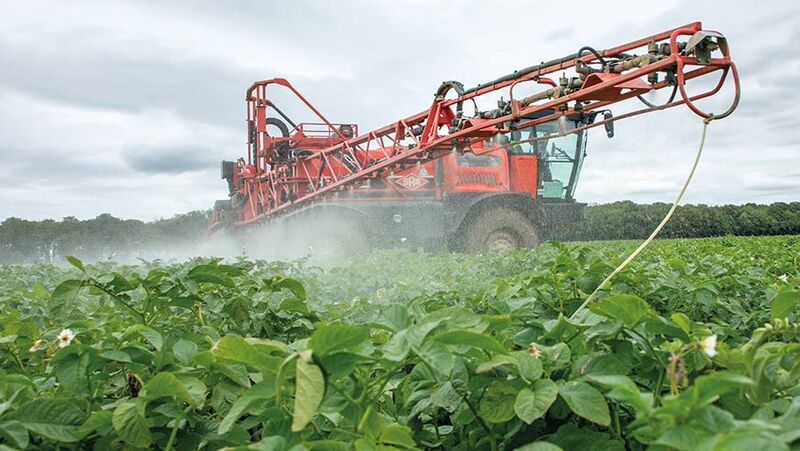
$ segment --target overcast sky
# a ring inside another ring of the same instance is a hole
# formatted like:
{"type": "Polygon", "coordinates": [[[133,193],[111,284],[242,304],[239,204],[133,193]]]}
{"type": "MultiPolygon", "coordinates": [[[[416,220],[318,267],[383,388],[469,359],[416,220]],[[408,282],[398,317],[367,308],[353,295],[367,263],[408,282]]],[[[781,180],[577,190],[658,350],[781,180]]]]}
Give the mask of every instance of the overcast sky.
{"type": "MultiPolygon", "coordinates": [[[[244,90],[256,79],[286,77],[333,121],[359,123],[363,132],[427,108],[440,81],[456,78],[468,87],[525,66],[569,54],[585,44],[605,48],[696,20],[727,35],[742,78],[743,96],[739,110],[729,119],[711,124],[705,155],[685,202],[711,204],[800,200],[800,113],[798,87],[800,64],[800,1],[743,2],[683,1],[570,2],[388,1],[274,2],[260,1],[25,1],[4,3],[0,23],[0,218],[14,216],[33,219],[73,216],[88,218],[107,212],[119,217],[149,219],[205,208],[226,195],[226,184],[219,178],[218,161],[245,155],[244,90]]],[[[587,162],[575,197],[588,203],[628,199],[641,202],[672,201],[688,171],[701,133],[701,121],[684,107],[618,122],[614,139],[608,141],[602,129],[590,132],[587,162]]],[[[707,105],[711,110],[725,107],[729,91],[707,105]]]]}

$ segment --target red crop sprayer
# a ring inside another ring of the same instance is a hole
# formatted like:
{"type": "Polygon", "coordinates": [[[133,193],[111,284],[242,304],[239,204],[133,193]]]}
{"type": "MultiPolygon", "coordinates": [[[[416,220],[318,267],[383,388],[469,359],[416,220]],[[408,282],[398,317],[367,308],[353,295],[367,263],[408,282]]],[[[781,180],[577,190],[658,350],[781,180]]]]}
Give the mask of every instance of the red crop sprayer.
{"type": "Polygon", "coordinates": [[[331,122],[286,79],[277,78],[255,82],[247,91],[248,157],[221,163],[222,178],[228,182],[229,199],[217,202],[209,220],[209,236],[229,231],[245,242],[258,240],[262,224],[280,224],[274,244],[297,238],[310,246],[335,247],[356,251],[375,246],[396,246],[402,243],[475,252],[533,246],[557,228],[581,219],[584,205],[573,198],[586,152],[587,130],[603,125],[609,138],[614,135],[614,121],[683,105],[704,118],[724,119],[736,108],[740,95],[738,75],[725,38],[720,33],[703,29],[699,21],[603,50],[585,46],[573,54],[525,68],[466,90],[457,80],[441,83],[429,109],[363,133],[356,124],[331,122]],[[713,115],[700,110],[696,101],[718,94],[730,73],[734,86],[734,100],[727,110],[713,115]],[[268,95],[276,89],[288,90],[307,107],[310,122],[294,121],[268,95]],[[709,91],[689,95],[686,85],[707,76],[718,78],[709,91]],[[642,108],[614,116],[611,106],[626,101],[641,103],[642,108]],[[642,95],[663,89],[670,93],[665,103],[653,104],[642,95]],[[496,107],[479,109],[489,99],[496,102],[496,107]],[[527,90],[535,93],[524,97],[517,94],[527,90]],[[302,227],[310,222],[318,227],[302,227]]]}

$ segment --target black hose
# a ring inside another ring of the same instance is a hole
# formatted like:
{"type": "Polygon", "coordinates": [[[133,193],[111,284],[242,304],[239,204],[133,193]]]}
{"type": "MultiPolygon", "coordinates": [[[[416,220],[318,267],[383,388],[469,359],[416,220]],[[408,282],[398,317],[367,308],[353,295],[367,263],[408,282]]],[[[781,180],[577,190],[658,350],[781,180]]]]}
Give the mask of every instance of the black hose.
{"type": "Polygon", "coordinates": [[[603,57],[598,51],[593,48],[589,46],[582,46],[577,53],[577,57],[575,58],[580,58],[583,54],[585,51],[589,51],[591,53],[604,65],[606,64],[606,60],[603,57]]]}
{"type": "Polygon", "coordinates": [[[584,46],[579,51],[579,53],[572,54],[561,58],[555,59],[521,69],[500,77],[489,82],[479,84],[472,88],[465,90],[463,94],[468,94],[485,87],[514,79],[534,72],[542,68],[556,64],[561,64],[565,62],[571,61],[581,56],[582,52],[586,50],[591,52],[605,65],[605,59],[596,50],[589,46],[584,46]]]}
{"type": "Polygon", "coordinates": [[[289,130],[287,126],[284,122],[277,118],[266,118],[266,125],[271,125],[276,127],[280,130],[282,137],[289,137],[289,130]]]}
{"type": "Polygon", "coordinates": [[[674,86],[671,94],[669,98],[665,103],[661,105],[657,105],[653,104],[640,95],[637,96],[638,99],[649,108],[660,108],[665,106],[673,102],[676,96],[678,88],[677,81],[674,86]]]}
{"type": "Polygon", "coordinates": [[[479,84],[476,86],[465,91],[464,94],[468,94],[488,86],[511,80],[534,72],[542,68],[556,64],[561,64],[575,59],[578,54],[572,54],[561,58],[552,60],[518,70],[489,82],[479,84]]]}
{"type": "Polygon", "coordinates": [[[280,109],[273,102],[269,100],[266,101],[266,102],[268,106],[272,107],[284,120],[294,128],[296,129],[297,125],[280,109]]]}

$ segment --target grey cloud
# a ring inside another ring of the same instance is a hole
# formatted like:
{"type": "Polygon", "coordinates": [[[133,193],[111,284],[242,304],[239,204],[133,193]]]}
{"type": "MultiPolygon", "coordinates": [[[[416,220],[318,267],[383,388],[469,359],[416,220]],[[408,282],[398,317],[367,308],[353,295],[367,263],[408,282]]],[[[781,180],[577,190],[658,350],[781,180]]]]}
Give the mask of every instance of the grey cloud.
{"type": "Polygon", "coordinates": [[[552,42],[560,40],[565,40],[573,38],[575,35],[575,29],[571,27],[561,27],[552,30],[544,34],[541,38],[546,42],[552,42]]]}
{"type": "Polygon", "coordinates": [[[151,174],[174,174],[213,169],[218,162],[209,149],[185,146],[164,146],[141,149],[126,149],[123,154],[123,160],[135,171],[151,174]]]}
{"type": "Polygon", "coordinates": [[[752,191],[758,192],[762,192],[766,194],[784,194],[796,196],[800,193],[800,183],[788,181],[773,181],[768,183],[756,184],[748,184],[747,188],[752,191]]]}
{"type": "Polygon", "coordinates": [[[113,35],[105,35],[106,46],[99,49],[85,50],[95,39],[90,36],[96,33],[102,34],[102,30],[88,30],[84,33],[56,34],[48,36],[44,33],[29,41],[19,42],[0,36],[0,60],[9,62],[0,73],[0,84],[52,101],[92,108],[135,112],[153,108],[174,110],[188,118],[215,123],[233,122],[241,113],[241,107],[231,100],[242,98],[242,88],[252,76],[235,68],[227,67],[208,61],[199,61],[172,51],[154,49],[160,56],[136,55],[136,46],[145,44],[125,40],[113,35]]]}
{"type": "Polygon", "coordinates": [[[63,148],[56,152],[53,148],[8,146],[0,146],[0,163],[4,166],[8,179],[16,181],[16,185],[36,184],[44,182],[73,181],[77,179],[106,174],[116,169],[114,162],[98,158],[81,158],[81,152],[85,149],[77,148],[63,148]]]}
{"type": "Polygon", "coordinates": [[[648,187],[646,186],[629,189],[622,191],[621,194],[625,196],[657,195],[662,195],[666,192],[669,192],[677,189],[677,183],[666,183],[664,184],[658,184],[654,186],[648,187]]]}

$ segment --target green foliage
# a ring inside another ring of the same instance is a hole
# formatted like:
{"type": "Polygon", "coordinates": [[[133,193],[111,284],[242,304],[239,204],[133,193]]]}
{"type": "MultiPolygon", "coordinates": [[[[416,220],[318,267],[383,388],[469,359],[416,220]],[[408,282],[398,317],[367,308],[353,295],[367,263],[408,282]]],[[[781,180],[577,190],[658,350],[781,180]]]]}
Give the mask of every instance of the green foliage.
{"type": "Polygon", "coordinates": [[[114,410],[112,418],[112,422],[114,430],[121,440],[134,447],[141,448],[145,448],[151,445],[152,441],[152,437],[146,420],[144,416],[144,409],[142,403],[138,402],[125,402],[118,405],[114,410]]]}
{"type": "MultiPolygon", "coordinates": [[[[698,238],[730,235],[739,236],[758,236],[800,234],[800,202],[777,202],[769,205],[755,204],[710,206],[706,205],[681,205],[659,235],[663,238],[698,238]]],[[[549,239],[577,241],[635,239],[645,239],[663,218],[672,205],[666,203],[638,204],[628,201],[619,201],[607,204],[588,206],[585,210],[585,219],[567,227],[551,231],[549,239]]]]}
{"type": "Polygon", "coordinates": [[[633,329],[641,321],[652,312],[646,301],[637,296],[633,295],[620,294],[608,297],[591,305],[592,311],[611,318],[620,320],[624,326],[633,329]]]}
{"type": "Polygon", "coordinates": [[[569,381],[559,387],[558,391],[560,396],[564,399],[572,411],[579,416],[602,426],[608,426],[610,423],[610,417],[608,407],[605,399],[601,393],[590,385],[584,382],[578,381],[569,381]]]}
{"type": "Polygon", "coordinates": [[[800,330],[797,305],[800,241],[797,237],[728,238],[657,242],[615,279],[590,308],[568,319],[597,283],[631,250],[635,243],[546,244],[535,250],[474,256],[417,254],[401,251],[380,252],[325,269],[298,262],[196,259],[184,263],[86,264],[71,258],[69,268],[48,265],[0,266],[0,448],[41,449],[211,449],[352,450],[433,448],[462,450],[657,449],[786,449],[800,447],[800,330]]]}
{"type": "Polygon", "coordinates": [[[776,295],[771,302],[772,318],[775,319],[781,319],[790,315],[800,303],[800,291],[785,291],[776,295]]]}
{"type": "Polygon", "coordinates": [[[558,387],[554,382],[549,379],[541,379],[534,382],[531,387],[522,389],[518,394],[514,404],[514,408],[519,418],[529,424],[535,420],[543,417],[555,400],[559,391],[558,387]]]}
{"type": "Polygon", "coordinates": [[[310,352],[302,355],[297,359],[296,370],[296,388],[293,413],[292,430],[295,432],[303,430],[317,413],[325,392],[325,380],[322,372],[318,366],[313,363],[308,361],[310,358],[310,352]]]}
{"type": "Polygon", "coordinates": [[[25,403],[20,406],[14,419],[26,429],[32,433],[53,441],[68,443],[77,441],[79,437],[77,433],[79,427],[85,419],[84,413],[74,404],[66,400],[38,398],[25,403]]]}

